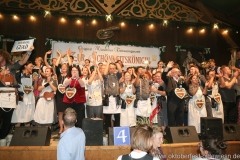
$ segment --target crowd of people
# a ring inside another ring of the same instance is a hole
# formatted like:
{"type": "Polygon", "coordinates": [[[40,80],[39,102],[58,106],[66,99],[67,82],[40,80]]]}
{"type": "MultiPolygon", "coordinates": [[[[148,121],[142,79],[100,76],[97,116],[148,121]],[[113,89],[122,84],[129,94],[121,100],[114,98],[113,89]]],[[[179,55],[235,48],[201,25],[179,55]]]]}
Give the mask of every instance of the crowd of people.
{"type": "MultiPolygon", "coordinates": [[[[167,126],[179,126],[188,125],[195,126],[198,134],[200,131],[200,117],[214,117],[221,118],[223,123],[239,123],[239,106],[235,98],[239,99],[240,88],[239,61],[236,62],[236,65],[231,67],[224,65],[220,67],[216,66],[214,59],[209,60],[209,66],[206,70],[206,75],[201,74],[199,67],[192,61],[188,61],[188,70],[185,76],[181,73],[179,65],[170,60],[164,68],[164,61],[159,61],[157,67],[152,69],[141,66],[133,67],[129,67],[124,70],[122,61],[117,59],[116,55],[113,56],[113,62],[109,59],[105,59],[105,63],[96,63],[96,53],[92,52],[92,61],[86,59],[82,63],[81,58],[84,51],[79,47],[78,63],[74,63],[72,52],[69,48],[64,54],[57,51],[58,58],[52,58],[50,65],[47,56],[53,54],[51,50],[46,53],[43,60],[40,56],[35,58],[35,63],[27,61],[34,46],[29,51],[22,53],[22,60],[13,63],[8,52],[1,50],[0,55],[1,70],[0,95],[4,101],[1,104],[1,118],[3,118],[2,129],[0,138],[4,138],[8,134],[11,123],[18,127],[20,124],[52,127],[53,124],[58,122],[60,127],[59,134],[63,132],[64,128],[61,122],[63,114],[66,108],[71,107],[77,112],[77,126],[82,128],[82,120],[87,117],[104,119],[104,123],[106,128],[113,126],[128,126],[132,127],[141,124],[147,123],[151,125],[156,124],[164,129],[167,126]],[[67,57],[67,63],[61,63],[63,57],[67,57]],[[4,80],[7,75],[11,75],[12,79],[4,80]],[[12,101],[17,97],[18,102],[12,101]]],[[[238,51],[237,56],[240,60],[240,51],[238,51]]]]}
{"type": "MultiPolygon", "coordinates": [[[[188,125],[195,126],[197,133],[200,133],[200,117],[214,117],[221,118],[223,123],[240,123],[240,109],[239,105],[240,89],[240,51],[237,52],[237,60],[235,66],[216,66],[214,58],[208,61],[209,66],[204,73],[206,75],[201,74],[198,64],[193,61],[189,61],[187,65],[188,69],[185,75],[181,73],[179,65],[170,60],[164,67],[164,62],[160,60],[155,68],[148,68],[142,66],[123,68],[123,63],[114,54],[113,61],[105,58],[105,63],[96,63],[96,52],[92,52],[92,61],[86,59],[82,62],[83,49],[79,48],[78,60],[76,64],[70,48],[64,53],[57,52],[57,58],[52,58],[50,65],[47,59],[48,55],[52,54],[51,50],[46,53],[43,59],[37,56],[34,63],[28,60],[34,47],[32,46],[29,51],[21,53],[22,59],[15,62],[11,61],[10,53],[0,49],[0,63],[1,67],[0,74],[0,117],[2,124],[0,135],[0,139],[5,138],[9,132],[12,123],[18,128],[22,123],[26,126],[48,126],[51,128],[52,124],[58,123],[60,128],[59,135],[76,123],[76,127],[82,128],[82,122],[84,118],[103,118],[107,133],[108,127],[117,126],[127,126],[132,127],[144,124],[155,125],[160,126],[154,129],[148,126],[141,127],[142,129],[151,132],[148,136],[155,135],[157,144],[150,144],[154,147],[150,152],[151,155],[161,154],[158,144],[161,144],[162,132],[166,126],[179,126],[188,125]],[[67,57],[67,63],[61,63],[63,57],[67,57]]],[[[138,140],[144,138],[138,137],[136,141],[132,140],[132,145],[136,147],[130,155],[135,158],[146,156],[146,152],[149,152],[149,145],[143,146],[138,146],[138,140]],[[140,149],[143,153],[138,154],[140,149]]],[[[70,133],[74,135],[82,131],[74,128],[70,133]]],[[[132,134],[138,136],[138,129],[132,134]]],[[[127,158],[126,155],[118,159],[127,158]]],[[[67,137],[66,141],[71,137],[67,137]]]]}

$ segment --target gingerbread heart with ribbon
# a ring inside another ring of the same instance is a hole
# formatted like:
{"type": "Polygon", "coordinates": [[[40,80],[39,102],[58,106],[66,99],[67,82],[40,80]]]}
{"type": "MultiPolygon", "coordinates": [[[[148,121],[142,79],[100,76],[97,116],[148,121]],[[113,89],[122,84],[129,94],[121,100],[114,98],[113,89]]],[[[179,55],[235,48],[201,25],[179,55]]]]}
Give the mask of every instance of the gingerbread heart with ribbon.
{"type": "Polygon", "coordinates": [[[204,106],[205,102],[203,99],[196,99],[195,102],[196,107],[198,107],[200,109],[204,106]]]}
{"type": "Polygon", "coordinates": [[[74,97],[76,93],[76,88],[66,88],[65,93],[68,99],[69,98],[70,99],[74,97]]]}
{"type": "Polygon", "coordinates": [[[174,93],[175,91],[176,96],[181,99],[183,99],[184,98],[186,94],[186,90],[183,88],[175,88],[174,93]]]}
{"type": "Polygon", "coordinates": [[[58,87],[58,91],[63,94],[65,93],[66,87],[63,86],[63,84],[59,84],[58,87]]]}
{"type": "Polygon", "coordinates": [[[221,102],[221,95],[218,93],[213,96],[213,97],[216,102],[219,103],[221,102]]]}
{"type": "Polygon", "coordinates": [[[156,99],[156,93],[152,92],[150,94],[150,98],[151,102],[154,102],[156,99]]]}
{"type": "Polygon", "coordinates": [[[126,99],[125,100],[127,104],[128,105],[132,104],[134,102],[135,96],[131,95],[126,96],[126,99]]]}
{"type": "Polygon", "coordinates": [[[34,90],[33,86],[31,86],[23,85],[23,91],[25,94],[29,94],[30,93],[34,90]]]}

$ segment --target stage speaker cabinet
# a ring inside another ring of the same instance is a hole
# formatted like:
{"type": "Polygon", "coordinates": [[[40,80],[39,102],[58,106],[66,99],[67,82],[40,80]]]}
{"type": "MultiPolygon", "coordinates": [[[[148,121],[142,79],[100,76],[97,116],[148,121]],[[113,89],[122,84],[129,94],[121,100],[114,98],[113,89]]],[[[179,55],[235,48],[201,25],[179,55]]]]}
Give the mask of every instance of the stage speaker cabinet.
{"type": "Polygon", "coordinates": [[[84,118],[82,124],[82,128],[85,134],[86,138],[86,146],[102,146],[103,144],[103,120],[93,120],[89,118],[84,118]]]}
{"type": "Polygon", "coordinates": [[[201,135],[202,136],[215,136],[216,138],[223,139],[223,127],[222,120],[221,118],[207,117],[201,117],[200,119],[201,135]]]}
{"type": "Polygon", "coordinates": [[[10,146],[48,146],[50,145],[51,131],[49,128],[50,127],[16,127],[11,141],[10,146]]]}
{"type": "Polygon", "coordinates": [[[164,137],[167,141],[169,143],[182,143],[195,142],[199,142],[199,139],[195,126],[178,126],[174,127],[166,127],[164,137]]]}
{"type": "MultiPolygon", "coordinates": [[[[108,145],[114,145],[113,131],[113,127],[109,127],[109,132],[108,141],[108,145]]],[[[131,137],[133,132],[135,128],[136,127],[130,127],[130,139],[131,141],[131,137]]]]}
{"type": "Polygon", "coordinates": [[[223,139],[226,141],[236,140],[240,140],[240,125],[238,124],[223,124],[223,139]]]}

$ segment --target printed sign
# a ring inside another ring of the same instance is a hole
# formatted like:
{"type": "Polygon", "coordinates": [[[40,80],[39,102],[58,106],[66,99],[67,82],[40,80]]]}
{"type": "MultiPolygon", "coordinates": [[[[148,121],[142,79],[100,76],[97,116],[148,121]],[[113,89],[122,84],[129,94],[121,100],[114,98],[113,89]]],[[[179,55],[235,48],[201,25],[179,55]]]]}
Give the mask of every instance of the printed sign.
{"type": "Polygon", "coordinates": [[[34,43],[34,39],[31,39],[27,40],[15,41],[12,49],[11,52],[17,52],[28,51],[33,44],[34,43]]]}
{"type": "Polygon", "coordinates": [[[130,130],[128,126],[123,126],[125,127],[114,127],[113,130],[114,141],[114,145],[130,145],[130,130]]]}
{"type": "MultiPolygon", "coordinates": [[[[106,59],[110,59],[110,61],[114,61],[113,58],[114,54],[118,56],[116,57],[123,62],[124,66],[146,66],[146,61],[148,61],[150,67],[156,67],[157,63],[160,59],[160,52],[159,48],[155,47],[141,47],[126,45],[125,46],[119,45],[112,45],[110,44],[107,48],[106,45],[97,44],[75,43],[68,43],[62,42],[52,41],[52,58],[57,58],[57,54],[56,51],[59,50],[60,54],[65,54],[69,47],[72,52],[72,54],[71,54],[74,58],[73,64],[79,63],[77,59],[79,54],[80,47],[83,51],[81,59],[81,61],[83,64],[85,59],[93,60],[92,57],[92,53],[96,51],[97,55],[96,59],[97,63],[104,63],[106,59]]],[[[67,62],[67,58],[66,55],[63,59],[62,57],[62,63],[63,63],[67,62]]]]}

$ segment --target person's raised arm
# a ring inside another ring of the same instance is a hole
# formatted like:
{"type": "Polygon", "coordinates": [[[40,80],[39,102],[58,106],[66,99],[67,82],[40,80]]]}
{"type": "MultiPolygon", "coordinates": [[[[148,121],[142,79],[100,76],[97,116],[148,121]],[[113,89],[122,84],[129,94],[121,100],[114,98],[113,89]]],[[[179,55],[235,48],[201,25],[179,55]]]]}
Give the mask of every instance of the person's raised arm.
{"type": "Polygon", "coordinates": [[[78,47],[79,54],[78,55],[78,63],[80,64],[82,60],[81,61],[83,50],[81,47],[78,47]]]}
{"type": "Polygon", "coordinates": [[[88,81],[88,85],[91,85],[93,80],[96,73],[96,68],[95,68],[90,77],[88,81]]]}
{"type": "Polygon", "coordinates": [[[97,66],[96,60],[97,54],[96,52],[95,52],[92,53],[93,63],[96,68],[97,66]]]}
{"type": "Polygon", "coordinates": [[[69,65],[70,66],[72,66],[72,62],[73,63],[70,58],[71,52],[70,48],[68,48],[67,55],[66,53],[69,65]]]}
{"type": "Polygon", "coordinates": [[[107,63],[105,67],[104,74],[105,75],[107,75],[108,74],[109,66],[110,61],[105,59],[105,60],[107,63]]]}
{"type": "Polygon", "coordinates": [[[119,63],[116,63],[117,61],[117,57],[114,53],[114,61],[116,64],[117,68],[119,73],[122,73],[122,69],[119,63]]]}
{"type": "Polygon", "coordinates": [[[104,80],[103,79],[102,75],[99,70],[99,68],[97,68],[97,71],[100,82],[103,83],[104,80]]]}
{"type": "Polygon", "coordinates": [[[233,77],[230,82],[226,82],[223,80],[221,80],[221,84],[220,88],[222,86],[226,86],[223,88],[226,88],[231,89],[232,87],[236,82],[236,77],[238,76],[239,72],[237,71],[235,71],[233,77]],[[222,85],[223,82],[225,84],[222,85]]]}
{"type": "Polygon", "coordinates": [[[56,51],[58,56],[56,63],[56,66],[58,66],[62,57],[62,56],[59,50],[56,51]]]}
{"type": "Polygon", "coordinates": [[[47,67],[51,67],[48,62],[47,59],[47,55],[51,54],[52,52],[52,50],[50,50],[46,52],[44,58],[44,62],[47,67]]]}
{"type": "Polygon", "coordinates": [[[34,49],[34,46],[31,46],[29,50],[27,52],[25,57],[24,57],[19,61],[17,62],[21,65],[24,65],[28,60],[31,54],[34,49]]]}

